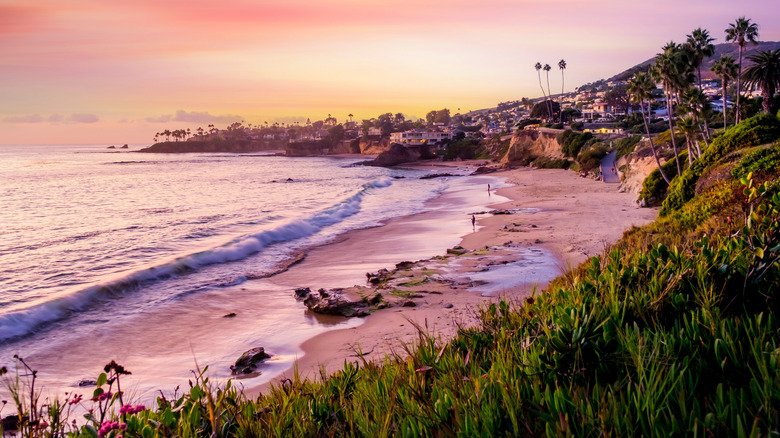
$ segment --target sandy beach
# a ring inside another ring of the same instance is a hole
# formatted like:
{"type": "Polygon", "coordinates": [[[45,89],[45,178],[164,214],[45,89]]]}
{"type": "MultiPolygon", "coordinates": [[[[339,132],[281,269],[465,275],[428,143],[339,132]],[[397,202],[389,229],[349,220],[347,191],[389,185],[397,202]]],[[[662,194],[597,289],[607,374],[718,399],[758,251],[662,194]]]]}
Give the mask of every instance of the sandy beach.
{"type": "MultiPolygon", "coordinates": [[[[446,208],[465,201],[456,194],[435,200],[426,213],[395,219],[381,227],[351,232],[338,242],[313,249],[303,261],[275,277],[274,282],[282,286],[324,288],[349,287],[354,283],[344,284],[344,277],[357,279],[354,284],[365,283],[365,274],[402,261],[416,261],[415,267],[403,272],[413,279],[419,279],[419,272],[435,273],[425,283],[413,288],[414,295],[394,300],[392,307],[375,311],[355,327],[327,331],[302,343],[303,356],[297,358],[297,371],[301,377],[317,379],[322,369],[329,373],[341,368],[345,361],[377,361],[392,353],[403,354],[403,346],[417,340],[418,328],[443,339],[452,338],[459,326],[473,324],[479,305],[502,298],[519,299],[543,288],[545,284],[568,269],[603,251],[605,246],[619,239],[625,230],[654,220],[658,210],[637,207],[635,194],[618,192],[618,186],[580,177],[576,172],[519,167],[486,175],[465,177],[469,185],[480,188],[462,196],[474,196],[475,191],[484,197],[484,209],[466,212],[446,208]],[[431,240],[443,248],[458,246],[464,248],[456,254],[430,254],[431,240]],[[470,214],[476,215],[476,227],[472,228],[470,214]],[[494,189],[488,192],[486,184],[493,184],[494,189]]],[[[269,385],[292,376],[294,369],[290,369],[263,385],[252,385],[251,381],[244,381],[247,394],[253,396],[268,389],[269,385]]],[[[485,162],[452,163],[451,166],[478,166],[485,162]]]]}

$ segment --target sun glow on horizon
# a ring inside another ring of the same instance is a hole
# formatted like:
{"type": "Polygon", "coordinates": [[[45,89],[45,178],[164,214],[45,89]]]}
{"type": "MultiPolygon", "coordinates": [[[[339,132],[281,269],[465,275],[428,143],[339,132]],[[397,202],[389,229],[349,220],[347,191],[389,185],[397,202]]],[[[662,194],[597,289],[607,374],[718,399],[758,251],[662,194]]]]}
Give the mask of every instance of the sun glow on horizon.
{"type": "Polygon", "coordinates": [[[498,102],[540,96],[534,62],[550,63],[552,88],[561,85],[557,60],[567,59],[566,90],[615,74],[652,56],[669,40],[681,41],[693,28],[707,27],[719,43],[725,42],[723,31],[735,17],[748,16],[758,23],[761,40],[780,40],[780,12],[770,0],[751,0],[738,5],[719,6],[703,0],[674,5],[677,11],[671,19],[665,12],[673,3],[666,0],[650,5],[601,0],[587,4],[574,0],[541,3],[521,0],[433,2],[336,0],[325,3],[233,0],[217,4],[201,0],[187,2],[143,0],[123,4],[52,0],[30,2],[11,0],[0,3],[0,124],[0,144],[47,143],[150,143],[155,132],[168,128],[194,128],[237,118],[248,123],[323,118],[331,114],[344,121],[351,112],[358,120],[391,111],[422,118],[431,109],[460,108],[462,112],[495,106],[498,102]],[[177,111],[200,116],[177,119],[177,111]],[[604,18],[603,10],[623,20],[604,18]]]}

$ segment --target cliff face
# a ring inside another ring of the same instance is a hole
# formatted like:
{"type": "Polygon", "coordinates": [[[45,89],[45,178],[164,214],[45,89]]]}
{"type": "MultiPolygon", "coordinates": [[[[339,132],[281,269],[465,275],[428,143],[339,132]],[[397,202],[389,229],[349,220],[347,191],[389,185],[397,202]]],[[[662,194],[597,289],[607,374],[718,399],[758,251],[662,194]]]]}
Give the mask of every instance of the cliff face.
{"type": "Polygon", "coordinates": [[[390,139],[386,137],[379,140],[360,141],[359,148],[361,154],[377,155],[390,150],[390,139]]]}
{"type": "MultiPolygon", "coordinates": [[[[651,172],[657,168],[657,163],[652,155],[652,151],[648,140],[642,140],[636,147],[633,153],[619,158],[616,164],[620,170],[621,178],[620,192],[624,192],[638,194],[641,192],[644,181],[651,172]]],[[[661,159],[661,164],[667,160],[661,159]]]]}
{"type": "Polygon", "coordinates": [[[514,164],[519,165],[527,165],[537,158],[542,157],[546,157],[560,159],[564,158],[561,145],[557,142],[557,135],[559,131],[554,131],[518,130],[512,138],[508,151],[501,159],[500,163],[506,165],[514,164]]]}
{"type": "Polygon", "coordinates": [[[311,140],[313,141],[307,141],[291,143],[287,144],[285,151],[285,155],[290,156],[313,156],[335,154],[353,154],[360,153],[357,140],[344,140],[339,142],[334,145],[331,145],[324,141],[311,140]]]}
{"type": "Polygon", "coordinates": [[[246,141],[242,140],[238,141],[221,140],[219,141],[195,141],[167,142],[157,143],[147,148],[142,149],[137,152],[156,153],[212,153],[216,152],[239,153],[244,153],[262,151],[271,149],[263,141],[246,141]]]}

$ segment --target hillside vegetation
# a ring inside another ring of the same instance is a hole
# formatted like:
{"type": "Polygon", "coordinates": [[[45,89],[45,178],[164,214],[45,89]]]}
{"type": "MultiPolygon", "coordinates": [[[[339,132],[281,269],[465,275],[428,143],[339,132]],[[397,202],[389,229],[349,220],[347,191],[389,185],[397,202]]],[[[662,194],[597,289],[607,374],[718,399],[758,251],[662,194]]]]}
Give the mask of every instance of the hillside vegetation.
{"type": "MultiPolygon", "coordinates": [[[[286,380],[256,400],[247,400],[233,385],[217,389],[201,373],[184,394],[174,399],[158,398],[155,408],[125,404],[118,384],[125,370],[112,361],[98,379],[86,425],[74,426],[68,417],[72,404],[86,401],[62,400],[42,406],[29,396],[29,376],[11,380],[24,436],[122,436],[126,437],[189,436],[630,436],[763,436],[780,434],[780,320],[777,315],[780,286],[780,187],[778,180],[780,144],[762,144],[777,137],[780,121],[771,116],[760,116],[728,129],[673,185],[662,216],[652,224],[631,230],[606,252],[554,281],[546,290],[521,302],[500,302],[481,309],[479,325],[462,328],[456,338],[446,342],[431,337],[420,328],[418,345],[407,345],[406,354],[386,358],[383,363],[345,363],[342,370],[317,382],[300,379],[286,380]],[[693,180],[719,166],[723,157],[747,147],[724,176],[696,194],[693,180]]],[[[31,370],[20,360],[21,371],[31,370]]]]}

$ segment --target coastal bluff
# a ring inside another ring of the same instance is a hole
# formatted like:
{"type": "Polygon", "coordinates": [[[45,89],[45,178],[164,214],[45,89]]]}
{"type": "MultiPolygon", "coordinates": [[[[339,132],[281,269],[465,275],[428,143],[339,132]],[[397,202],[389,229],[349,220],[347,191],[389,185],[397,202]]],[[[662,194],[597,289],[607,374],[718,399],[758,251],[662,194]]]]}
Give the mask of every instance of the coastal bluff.
{"type": "Polygon", "coordinates": [[[141,149],[136,152],[151,153],[212,153],[216,152],[237,153],[243,153],[263,151],[267,151],[273,149],[264,142],[256,141],[238,140],[232,141],[226,140],[196,141],[191,140],[189,141],[170,141],[157,143],[149,147],[141,149]]]}

